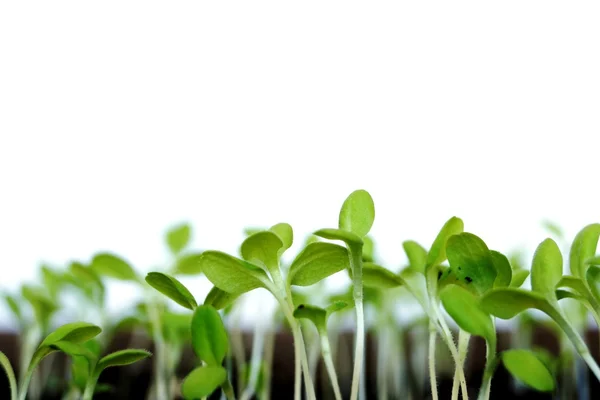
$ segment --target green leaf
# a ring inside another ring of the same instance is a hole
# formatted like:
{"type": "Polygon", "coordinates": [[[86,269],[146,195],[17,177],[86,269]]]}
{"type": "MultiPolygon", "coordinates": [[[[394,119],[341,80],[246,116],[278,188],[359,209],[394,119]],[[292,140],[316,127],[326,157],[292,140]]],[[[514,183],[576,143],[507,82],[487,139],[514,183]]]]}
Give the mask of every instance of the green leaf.
{"type": "Polygon", "coordinates": [[[314,233],[316,236],[331,240],[339,240],[349,244],[359,245],[362,246],[363,242],[362,238],[351,232],[339,229],[329,229],[322,229],[315,232],[314,233]]]}
{"type": "Polygon", "coordinates": [[[202,271],[200,259],[201,259],[201,253],[191,253],[179,257],[174,268],[173,272],[174,274],[189,275],[199,275],[202,271]]]}
{"type": "Polygon", "coordinates": [[[559,225],[552,221],[548,220],[543,220],[542,225],[546,231],[558,239],[561,240],[564,238],[564,234],[563,230],[559,225]]]}
{"type": "Polygon", "coordinates": [[[327,311],[319,307],[307,304],[301,304],[295,309],[293,314],[295,318],[300,319],[307,319],[311,321],[316,327],[319,332],[326,330],[326,323],[327,311]]]}
{"type": "Polygon", "coordinates": [[[205,251],[200,260],[201,267],[208,279],[218,288],[226,292],[236,294],[241,294],[257,288],[265,287],[265,282],[269,281],[267,275],[259,268],[249,263],[219,251],[205,251]]]}
{"type": "Polygon", "coordinates": [[[197,307],[197,303],[194,297],[190,292],[180,281],[173,277],[163,273],[157,272],[149,272],[145,279],[148,284],[183,307],[193,310],[197,307]]]}
{"type": "Polygon", "coordinates": [[[306,246],[298,255],[292,263],[289,270],[288,277],[289,285],[306,286],[312,285],[333,274],[350,267],[348,252],[344,247],[330,243],[322,242],[316,242],[306,246]]]}
{"type": "Polygon", "coordinates": [[[203,305],[198,307],[194,313],[191,326],[192,334],[192,346],[197,357],[210,366],[221,366],[222,363],[228,351],[229,344],[226,330],[219,314],[213,306],[203,305]]]}
{"type": "Polygon", "coordinates": [[[585,261],[586,264],[590,266],[600,266],[600,255],[596,255],[596,256],[590,258],[585,261]]]}
{"type": "Polygon", "coordinates": [[[446,260],[446,242],[450,236],[463,232],[464,228],[463,222],[460,218],[452,217],[444,225],[434,241],[427,256],[427,268],[438,265],[446,260]]]}
{"type": "Polygon", "coordinates": [[[450,236],[447,241],[446,250],[447,257],[450,264],[450,268],[458,280],[463,282],[468,286],[473,286],[475,290],[478,294],[482,294],[492,288],[497,275],[491,252],[483,241],[475,235],[466,232],[450,236]]]}
{"type": "Polygon", "coordinates": [[[397,275],[383,267],[372,263],[363,263],[363,285],[366,287],[370,287],[376,289],[388,289],[398,287],[404,284],[403,279],[398,275],[397,275]]]}
{"type": "Polygon", "coordinates": [[[97,360],[97,356],[95,354],[82,344],[69,341],[58,341],[51,344],[50,347],[54,350],[62,351],[64,353],[70,356],[80,356],[85,358],[88,362],[93,363],[97,360]]]}
{"type": "Polygon", "coordinates": [[[113,254],[107,253],[99,253],[94,256],[91,263],[91,268],[97,273],[101,275],[121,280],[139,282],[139,278],[131,266],[123,259],[113,254]]]}
{"type": "Polygon", "coordinates": [[[586,273],[588,265],[584,262],[595,255],[598,242],[600,235],[600,223],[594,223],[586,226],[577,234],[572,244],[569,257],[571,273],[575,276],[584,279],[586,278],[586,273]]]}
{"type": "Polygon", "coordinates": [[[367,191],[363,190],[356,190],[347,197],[342,206],[339,217],[339,228],[353,233],[360,237],[363,237],[369,233],[375,218],[375,211],[373,199],[367,191]]]}
{"type": "Polygon", "coordinates": [[[269,230],[277,235],[281,239],[283,246],[280,251],[281,253],[291,247],[293,243],[293,230],[290,224],[284,223],[279,223],[269,228],[269,230]]]}
{"type": "Polygon", "coordinates": [[[556,296],[557,300],[561,300],[567,298],[573,299],[582,302],[587,302],[587,301],[584,297],[580,295],[567,290],[560,289],[556,289],[556,296]]]}
{"type": "Polygon", "coordinates": [[[264,265],[268,271],[272,271],[279,268],[279,252],[284,246],[283,242],[279,236],[275,233],[270,231],[261,231],[250,236],[243,241],[241,248],[241,254],[244,259],[256,265],[264,265]]]}
{"type": "Polygon", "coordinates": [[[152,356],[152,353],[142,349],[125,349],[111,353],[100,359],[95,369],[95,373],[98,374],[105,369],[111,367],[118,366],[122,366],[129,365],[146,358],[152,356]]]}
{"type": "Polygon", "coordinates": [[[0,364],[4,370],[7,377],[10,389],[11,395],[11,400],[17,400],[17,383],[14,371],[9,360],[4,353],[0,350],[0,364]]]}
{"type": "Polygon", "coordinates": [[[493,263],[495,269],[497,274],[494,283],[494,287],[507,287],[511,284],[512,276],[513,272],[510,264],[508,258],[501,253],[493,250],[491,250],[491,255],[493,263]]]}
{"type": "Polygon", "coordinates": [[[513,376],[527,385],[539,391],[548,392],[553,391],[555,387],[554,379],[551,373],[541,360],[535,356],[532,352],[519,349],[514,349],[502,352],[501,357],[506,368],[513,376]]]}
{"type": "Polygon", "coordinates": [[[227,377],[227,372],[222,366],[206,366],[202,367],[198,367],[188,374],[184,380],[181,387],[183,397],[187,400],[195,400],[210,396],[212,393],[224,383],[227,377]]]}
{"type": "Polygon", "coordinates": [[[345,301],[335,301],[327,307],[326,307],[325,311],[326,311],[328,317],[332,314],[343,310],[349,307],[349,303],[345,301]]]}
{"type": "Polygon", "coordinates": [[[180,253],[188,244],[190,240],[191,236],[191,228],[189,224],[185,223],[174,226],[166,232],[166,242],[172,254],[176,255],[180,253]]]}
{"type": "Polygon", "coordinates": [[[497,317],[503,319],[508,319],[512,318],[523,311],[530,308],[538,309],[547,313],[551,307],[545,298],[541,294],[534,292],[530,292],[522,289],[512,288],[496,288],[487,292],[481,299],[481,306],[484,311],[497,317]]]}
{"type": "Polygon", "coordinates": [[[23,316],[18,302],[15,297],[9,294],[4,294],[4,298],[8,306],[11,310],[13,314],[19,322],[21,324],[23,320],[23,316]]]}
{"type": "Polygon", "coordinates": [[[490,343],[495,343],[496,335],[492,319],[489,314],[483,311],[479,305],[479,302],[476,296],[466,289],[457,285],[449,285],[440,291],[440,299],[445,309],[461,329],[471,334],[483,337],[490,343]]]}
{"type": "Polygon", "coordinates": [[[403,248],[408,258],[409,264],[410,267],[421,273],[424,273],[428,255],[426,250],[421,245],[414,241],[409,240],[403,242],[403,248]]]}
{"type": "Polygon", "coordinates": [[[35,367],[44,357],[57,350],[51,347],[56,343],[61,342],[82,343],[91,339],[96,336],[101,332],[101,328],[92,324],[84,322],[75,322],[66,324],[58,328],[47,336],[38,347],[31,360],[29,367],[29,369],[35,368],[35,367]]]}
{"type": "Polygon", "coordinates": [[[215,309],[219,310],[223,309],[227,307],[235,301],[241,294],[232,294],[224,291],[215,286],[214,285],[207,295],[205,299],[204,304],[213,306],[215,309]]]}
{"type": "Polygon", "coordinates": [[[600,301],[600,266],[593,265],[589,267],[586,274],[588,283],[590,290],[597,301],[600,301]]]}
{"type": "Polygon", "coordinates": [[[528,270],[519,268],[520,269],[514,269],[512,272],[512,276],[510,284],[510,287],[517,288],[521,287],[525,280],[526,280],[530,273],[528,270]]]}
{"type": "Polygon", "coordinates": [[[551,299],[555,299],[555,289],[562,276],[563,268],[563,259],[558,245],[551,239],[546,239],[539,245],[534,254],[531,272],[531,281],[533,290],[551,299]]]}
{"type": "Polygon", "coordinates": [[[61,288],[64,282],[62,275],[58,272],[52,269],[47,266],[42,266],[41,271],[43,284],[47,291],[53,301],[56,301],[61,288]]]}
{"type": "Polygon", "coordinates": [[[23,285],[21,289],[21,296],[29,302],[33,310],[37,322],[43,331],[47,331],[49,323],[52,314],[59,308],[54,301],[48,297],[44,290],[40,288],[27,285],[23,285]]]}

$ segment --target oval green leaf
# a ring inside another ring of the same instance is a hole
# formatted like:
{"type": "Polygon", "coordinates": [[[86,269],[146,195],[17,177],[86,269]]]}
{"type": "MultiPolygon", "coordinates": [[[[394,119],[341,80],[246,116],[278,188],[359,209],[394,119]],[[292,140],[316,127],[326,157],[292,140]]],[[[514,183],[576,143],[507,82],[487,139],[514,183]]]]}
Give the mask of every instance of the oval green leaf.
{"type": "Polygon", "coordinates": [[[530,273],[528,270],[520,268],[512,270],[512,276],[510,284],[510,287],[517,288],[521,287],[525,280],[526,280],[530,273]]]}
{"type": "Polygon", "coordinates": [[[265,287],[265,284],[269,279],[263,270],[249,263],[219,251],[205,251],[200,259],[201,268],[209,280],[218,288],[226,292],[236,294],[241,294],[257,288],[265,287]]]}
{"type": "Polygon", "coordinates": [[[421,245],[416,242],[411,240],[403,241],[403,248],[407,256],[409,263],[410,268],[412,268],[417,271],[423,273],[425,272],[425,268],[427,261],[427,251],[421,245]]]}
{"type": "Polygon", "coordinates": [[[202,273],[201,262],[200,264],[201,253],[191,253],[180,256],[177,261],[173,270],[173,274],[190,275],[197,275],[202,273]]]}
{"type": "Polygon", "coordinates": [[[225,308],[232,304],[241,294],[232,294],[224,291],[220,289],[215,286],[214,287],[210,290],[205,299],[204,304],[213,306],[215,309],[220,310],[225,308]]]}
{"type": "Polygon", "coordinates": [[[484,241],[475,235],[466,232],[454,235],[448,238],[446,248],[446,254],[450,264],[450,268],[457,279],[468,286],[472,286],[478,294],[482,294],[493,287],[497,274],[491,253],[484,241]]]}
{"type": "Polygon", "coordinates": [[[173,277],[163,273],[157,272],[149,272],[145,279],[148,284],[158,291],[171,299],[180,305],[188,309],[193,310],[197,307],[197,303],[194,297],[190,292],[180,281],[173,277]]]}
{"type": "Polygon", "coordinates": [[[582,279],[586,279],[586,273],[588,265],[584,262],[595,255],[600,235],[600,223],[594,223],[586,226],[577,234],[571,246],[569,258],[571,274],[582,279]]]}
{"type": "Polygon", "coordinates": [[[364,190],[356,190],[347,197],[342,206],[339,216],[339,228],[353,233],[362,238],[363,237],[368,234],[374,222],[375,214],[374,202],[370,194],[364,190]]]}
{"type": "Polygon", "coordinates": [[[111,353],[100,359],[95,369],[96,373],[98,374],[105,369],[111,367],[118,366],[122,366],[129,365],[153,355],[148,350],[140,349],[126,349],[111,353]]]}
{"type": "Polygon", "coordinates": [[[293,230],[290,224],[286,223],[279,223],[269,228],[269,230],[277,235],[281,240],[283,244],[281,251],[281,253],[291,247],[293,243],[293,230]]]}
{"type": "Polygon", "coordinates": [[[539,391],[548,392],[553,391],[555,387],[554,379],[551,373],[541,360],[535,356],[532,352],[526,350],[516,349],[502,352],[501,357],[506,368],[513,376],[527,385],[539,391]]]}
{"type": "Polygon", "coordinates": [[[98,253],[92,258],[91,267],[97,274],[121,280],[139,282],[140,280],[130,264],[123,259],[113,254],[107,253],[98,253]]]}
{"type": "Polygon", "coordinates": [[[224,325],[218,312],[213,306],[203,305],[197,308],[192,319],[191,331],[192,335],[192,346],[197,357],[210,366],[221,366],[222,363],[228,351],[229,346],[227,334],[224,325]]]}
{"type": "Polygon", "coordinates": [[[375,289],[389,289],[401,286],[405,283],[399,275],[397,275],[383,267],[375,264],[367,262],[363,264],[363,286],[375,289]]]}
{"type": "Polygon", "coordinates": [[[288,277],[288,281],[290,285],[305,286],[310,286],[333,274],[350,267],[348,253],[347,249],[341,246],[330,243],[322,242],[316,242],[308,245],[301,251],[292,263],[289,270],[288,277]]]}
{"type": "Polygon", "coordinates": [[[191,228],[189,224],[185,223],[174,226],[167,231],[166,236],[166,242],[172,254],[176,255],[180,253],[188,244],[190,240],[191,236],[191,228]]]}
{"type": "Polygon", "coordinates": [[[426,264],[428,268],[440,264],[446,260],[446,243],[449,237],[456,234],[462,233],[464,229],[463,221],[457,217],[451,217],[444,225],[434,241],[427,256],[427,262],[426,264]]]}
{"type": "Polygon", "coordinates": [[[495,269],[497,274],[494,283],[494,287],[507,287],[510,285],[512,278],[512,269],[508,258],[501,253],[497,251],[491,250],[491,255],[493,263],[495,269]]]}
{"type": "Polygon", "coordinates": [[[322,332],[326,330],[326,323],[327,311],[319,307],[307,304],[301,304],[295,309],[293,314],[295,318],[300,319],[307,319],[311,321],[316,327],[319,332],[322,332]]]}
{"type": "Polygon", "coordinates": [[[563,270],[563,262],[562,255],[558,246],[552,239],[548,238],[541,243],[537,248],[534,254],[531,272],[531,281],[533,290],[551,299],[555,299],[555,293],[556,287],[562,276],[563,270]]]}
{"type": "Polygon", "coordinates": [[[227,372],[222,366],[205,366],[201,367],[198,367],[188,374],[182,383],[181,389],[183,397],[187,400],[196,400],[210,396],[212,393],[224,383],[227,377],[227,372]]]}
{"type": "Polygon", "coordinates": [[[516,288],[496,288],[487,292],[481,299],[481,306],[483,311],[502,319],[510,319],[527,309],[532,308],[538,309],[547,313],[551,307],[545,298],[541,294],[516,288]]]}
{"type": "Polygon", "coordinates": [[[322,229],[315,232],[314,233],[316,236],[331,240],[339,240],[344,242],[348,244],[361,245],[362,247],[363,243],[362,238],[351,232],[339,229],[322,229]]]}
{"type": "Polygon", "coordinates": [[[445,287],[439,294],[441,302],[448,313],[454,320],[461,329],[473,335],[480,336],[490,343],[495,343],[495,339],[496,335],[492,319],[489,314],[483,311],[479,305],[479,302],[476,296],[466,289],[457,285],[452,284],[445,287]]]}
{"type": "Polygon", "coordinates": [[[81,344],[68,341],[59,341],[51,344],[50,347],[54,350],[62,351],[64,353],[70,356],[80,356],[85,358],[89,362],[93,364],[97,360],[97,356],[85,346],[81,344]]]}
{"type": "Polygon", "coordinates": [[[279,268],[279,259],[280,251],[284,246],[282,239],[275,233],[270,231],[262,231],[254,234],[245,239],[241,246],[241,254],[244,259],[256,265],[263,265],[270,271],[279,268]]]}

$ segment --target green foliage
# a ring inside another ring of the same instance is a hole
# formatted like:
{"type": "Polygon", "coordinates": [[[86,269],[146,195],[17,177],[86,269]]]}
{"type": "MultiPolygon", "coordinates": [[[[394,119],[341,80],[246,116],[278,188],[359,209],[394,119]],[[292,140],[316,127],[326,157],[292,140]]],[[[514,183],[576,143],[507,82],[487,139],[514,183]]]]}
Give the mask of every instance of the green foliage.
{"type": "Polygon", "coordinates": [[[347,197],[342,206],[339,216],[339,229],[351,232],[361,238],[367,235],[371,228],[374,221],[375,215],[374,203],[370,194],[364,190],[356,190],[347,197]]]}
{"type": "Polygon", "coordinates": [[[14,371],[8,359],[4,353],[0,351],[0,364],[5,372],[7,377],[11,394],[11,399],[17,399],[17,381],[15,376],[14,371]]]}
{"type": "Polygon", "coordinates": [[[205,251],[200,260],[201,268],[209,280],[218,288],[226,292],[234,294],[241,294],[257,288],[265,287],[265,282],[269,280],[265,272],[252,264],[219,251],[205,251]]]}
{"type": "Polygon", "coordinates": [[[347,249],[341,246],[330,243],[322,242],[316,242],[308,245],[301,251],[291,264],[288,275],[288,281],[289,285],[304,286],[310,286],[335,273],[350,267],[348,253],[347,249]]]}
{"type": "Polygon", "coordinates": [[[480,308],[478,298],[466,289],[457,285],[447,285],[440,293],[440,298],[445,309],[461,329],[473,335],[481,336],[491,343],[495,343],[496,334],[493,322],[490,316],[480,308]]]}
{"type": "Polygon", "coordinates": [[[571,246],[569,258],[571,274],[577,277],[584,279],[586,278],[586,273],[589,266],[585,261],[591,258],[595,255],[598,242],[600,235],[600,223],[594,223],[586,226],[577,234],[571,246]]]}
{"type": "Polygon", "coordinates": [[[241,294],[232,294],[224,291],[220,289],[215,286],[214,285],[207,295],[205,299],[204,304],[213,306],[215,309],[220,310],[225,308],[232,304],[241,294]]]}
{"type": "Polygon", "coordinates": [[[451,270],[458,280],[462,282],[467,286],[471,286],[478,294],[482,294],[493,287],[497,274],[494,264],[492,254],[484,242],[476,236],[467,232],[454,235],[448,238],[446,248],[446,253],[450,266],[451,270]]]}
{"type": "Polygon", "coordinates": [[[120,280],[127,281],[139,282],[140,280],[134,270],[128,262],[114,254],[108,253],[98,253],[92,258],[91,267],[97,274],[108,277],[120,280]]]}
{"type": "Polygon", "coordinates": [[[530,273],[528,270],[522,269],[513,269],[512,274],[511,282],[510,283],[510,287],[517,288],[521,287],[525,280],[526,280],[530,273]]]}
{"type": "Polygon", "coordinates": [[[143,349],[126,349],[111,353],[100,359],[97,364],[95,370],[97,374],[107,368],[117,366],[122,366],[129,365],[146,358],[150,357],[153,354],[143,349]]]}
{"type": "Polygon", "coordinates": [[[446,260],[446,244],[449,238],[452,236],[463,232],[464,228],[463,222],[460,218],[452,217],[444,225],[434,241],[428,253],[426,265],[428,268],[439,265],[446,260]]]}
{"type": "Polygon", "coordinates": [[[555,385],[554,378],[544,363],[530,351],[518,349],[504,351],[501,355],[502,360],[506,368],[513,376],[527,385],[539,391],[550,392],[555,389],[555,385]]]}
{"type": "Polygon", "coordinates": [[[558,245],[551,239],[547,239],[538,246],[534,255],[531,274],[532,289],[550,299],[554,299],[556,287],[562,276],[563,264],[562,256],[558,245]]]}
{"type": "Polygon", "coordinates": [[[227,380],[227,372],[222,366],[205,366],[194,369],[191,373],[187,375],[182,384],[181,390],[183,395],[186,400],[197,400],[209,396],[227,380]]]}
{"type": "Polygon", "coordinates": [[[174,226],[167,231],[165,239],[168,246],[172,254],[177,255],[187,246],[190,240],[191,236],[191,228],[188,223],[185,223],[174,226]]]}
{"type": "Polygon", "coordinates": [[[508,258],[501,253],[497,251],[491,250],[491,255],[494,268],[497,274],[494,283],[494,287],[505,287],[510,286],[513,275],[513,272],[510,264],[508,258]]]}
{"type": "Polygon", "coordinates": [[[174,267],[173,272],[174,274],[189,275],[197,275],[202,273],[201,263],[200,261],[201,257],[201,253],[189,253],[191,254],[186,254],[179,257],[178,258],[174,267]]]}
{"type": "Polygon", "coordinates": [[[269,228],[269,230],[277,235],[281,240],[283,245],[280,251],[282,252],[286,250],[292,246],[294,237],[293,232],[291,225],[284,223],[279,223],[269,228]]]}
{"type": "Polygon", "coordinates": [[[222,363],[229,349],[229,344],[225,328],[220,316],[214,307],[206,305],[202,305],[195,310],[191,325],[192,337],[192,346],[197,357],[203,361],[209,366],[220,366],[222,363]]]}
{"type": "Polygon", "coordinates": [[[498,288],[488,291],[481,299],[481,306],[484,311],[497,317],[503,319],[510,319],[527,309],[532,308],[538,309],[542,311],[547,311],[550,306],[544,297],[540,294],[516,288],[498,288]]]}
{"type": "Polygon", "coordinates": [[[245,239],[241,247],[241,254],[244,259],[254,264],[264,266],[266,271],[272,271],[279,268],[279,261],[280,251],[284,248],[284,244],[281,238],[276,233],[269,231],[262,231],[253,234],[245,239]]]}
{"type": "Polygon", "coordinates": [[[398,287],[403,285],[404,281],[401,276],[397,275],[383,267],[380,266],[373,263],[364,263],[363,268],[363,286],[378,289],[388,289],[398,287]]]}
{"type": "Polygon", "coordinates": [[[195,298],[185,286],[175,278],[166,274],[158,272],[149,272],[145,278],[147,283],[154,288],[180,305],[193,311],[197,306],[195,298]]]}
{"type": "Polygon", "coordinates": [[[409,262],[409,267],[424,274],[428,255],[426,249],[416,242],[411,240],[403,241],[403,248],[408,258],[409,262]]]}

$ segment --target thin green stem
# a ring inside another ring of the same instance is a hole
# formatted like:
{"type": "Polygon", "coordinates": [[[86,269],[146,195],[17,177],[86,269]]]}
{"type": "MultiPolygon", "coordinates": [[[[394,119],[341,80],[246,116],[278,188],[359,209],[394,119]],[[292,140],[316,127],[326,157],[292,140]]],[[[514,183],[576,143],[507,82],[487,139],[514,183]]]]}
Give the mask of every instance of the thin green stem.
{"type": "Polygon", "coordinates": [[[360,245],[352,244],[348,244],[350,259],[350,267],[352,271],[353,285],[353,295],[355,304],[356,316],[356,338],[355,347],[354,368],[353,372],[351,393],[350,400],[357,400],[359,393],[359,389],[364,359],[365,335],[364,313],[363,302],[362,262],[362,242],[360,245]]]}
{"type": "Polygon", "coordinates": [[[583,359],[586,362],[598,381],[600,381],[600,368],[594,359],[591,355],[587,346],[581,337],[562,314],[556,307],[551,307],[550,309],[544,310],[561,328],[567,336],[577,351],[583,359]]]}
{"type": "Polygon", "coordinates": [[[25,400],[27,396],[28,389],[34,372],[37,365],[30,365],[21,382],[19,390],[19,400],[25,400]]]}
{"type": "Polygon", "coordinates": [[[82,398],[82,400],[92,400],[95,389],[96,384],[99,377],[99,374],[94,373],[88,378],[82,398]]]}
{"type": "Polygon", "coordinates": [[[3,368],[6,374],[9,384],[11,396],[11,400],[17,400],[17,382],[15,376],[14,371],[8,359],[4,353],[0,351],[0,364],[3,368]]]}
{"type": "MultiPolygon", "coordinates": [[[[466,358],[468,350],[468,346],[471,335],[461,329],[459,331],[458,346],[459,362],[464,371],[464,365],[466,358]]],[[[458,369],[455,369],[453,385],[452,390],[452,400],[458,400],[459,392],[459,385],[460,381],[459,378],[458,369]]]]}
{"type": "Polygon", "coordinates": [[[250,367],[250,372],[248,384],[240,398],[242,400],[249,400],[255,393],[261,368],[261,362],[263,357],[264,343],[264,330],[259,322],[255,327],[253,338],[252,351],[250,367]]]}
{"type": "Polygon", "coordinates": [[[436,344],[437,330],[433,321],[430,321],[429,326],[429,348],[428,352],[430,385],[431,389],[431,394],[432,400],[438,400],[437,382],[436,375],[435,360],[436,344]]]}
{"type": "Polygon", "coordinates": [[[328,334],[326,329],[319,330],[319,334],[321,341],[321,351],[327,371],[329,376],[336,400],[342,400],[341,392],[332,356],[330,343],[329,341],[328,334]]]}
{"type": "Polygon", "coordinates": [[[166,377],[164,371],[166,364],[165,344],[162,332],[162,328],[159,314],[158,305],[154,299],[152,294],[148,294],[147,301],[146,301],[152,332],[155,349],[154,356],[154,378],[156,385],[156,393],[157,399],[169,399],[170,397],[167,390],[166,377]]]}
{"type": "Polygon", "coordinates": [[[235,394],[233,388],[229,379],[228,380],[227,378],[221,387],[223,392],[228,400],[234,400],[236,399],[235,394]]]}
{"type": "Polygon", "coordinates": [[[267,334],[265,346],[265,354],[264,358],[265,368],[263,378],[263,385],[261,393],[261,400],[270,400],[271,392],[272,370],[273,364],[273,360],[275,345],[275,336],[276,328],[272,327],[267,334]]]}

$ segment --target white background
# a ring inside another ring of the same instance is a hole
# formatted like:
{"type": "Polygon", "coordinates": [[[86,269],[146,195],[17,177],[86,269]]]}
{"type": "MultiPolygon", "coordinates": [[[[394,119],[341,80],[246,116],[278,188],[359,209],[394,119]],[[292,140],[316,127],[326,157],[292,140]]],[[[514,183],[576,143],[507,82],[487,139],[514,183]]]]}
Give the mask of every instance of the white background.
{"type": "MultiPolygon", "coordinates": [[[[19,283],[36,279],[37,269],[42,260],[60,268],[73,259],[87,261],[96,250],[111,250],[128,258],[141,272],[162,266],[169,259],[161,238],[168,225],[189,220],[195,228],[193,247],[236,252],[245,226],[290,222],[300,238],[318,228],[335,226],[340,205],[352,189],[367,188],[375,199],[377,216],[373,231],[382,263],[396,270],[404,260],[400,242],[413,238],[428,247],[443,223],[453,214],[464,218],[466,229],[482,237],[490,247],[506,252],[522,247],[530,254],[546,235],[539,222],[547,218],[561,223],[570,238],[586,224],[600,220],[599,158],[600,98],[600,8],[596,2],[505,1],[494,5],[478,2],[392,4],[369,2],[141,2],[1,2],[0,10],[0,288],[15,292],[19,283]]],[[[126,286],[114,286],[111,307],[122,307],[135,293],[126,286]]],[[[0,326],[10,321],[6,310],[1,307],[0,326]]]]}

